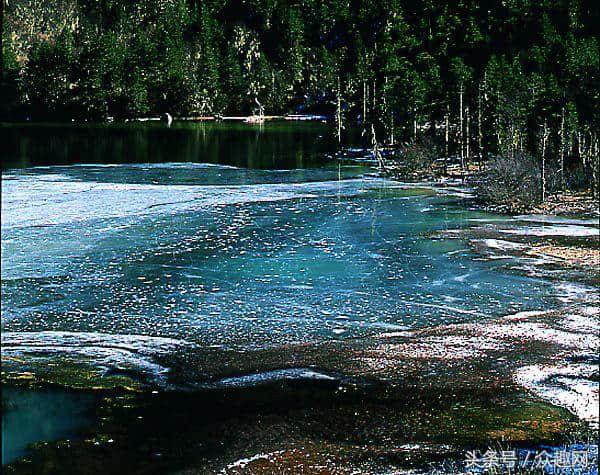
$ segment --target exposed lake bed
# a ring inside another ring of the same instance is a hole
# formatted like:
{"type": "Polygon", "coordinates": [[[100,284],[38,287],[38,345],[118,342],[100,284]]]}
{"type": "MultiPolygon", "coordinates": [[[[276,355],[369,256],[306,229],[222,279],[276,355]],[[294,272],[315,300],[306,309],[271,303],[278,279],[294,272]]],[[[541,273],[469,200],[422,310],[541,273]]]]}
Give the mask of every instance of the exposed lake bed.
{"type": "Polygon", "coordinates": [[[170,162],[155,164],[82,164],[6,170],[2,194],[2,383],[32,388],[59,385],[104,395],[86,439],[36,446],[27,458],[6,467],[17,473],[39,473],[39,467],[102,466],[106,474],[124,469],[113,461],[124,461],[132,472],[162,473],[196,466],[196,472],[260,473],[302,462],[307,470],[374,471],[424,464],[498,442],[523,445],[562,441],[597,404],[598,295],[596,273],[525,255],[531,239],[565,239],[597,250],[597,224],[590,222],[539,223],[481,212],[473,207],[466,190],[401,184],[374,176],[357,164],[286,170],[170,162]]]}

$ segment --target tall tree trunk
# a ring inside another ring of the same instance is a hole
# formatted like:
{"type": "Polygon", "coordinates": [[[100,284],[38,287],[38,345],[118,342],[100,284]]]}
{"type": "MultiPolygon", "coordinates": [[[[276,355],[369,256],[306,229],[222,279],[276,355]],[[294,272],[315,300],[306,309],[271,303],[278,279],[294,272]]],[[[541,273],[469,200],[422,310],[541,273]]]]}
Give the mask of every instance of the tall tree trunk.
{"type": "Polygon", "coordinates": [[[372,122],[371,124],[371,135],[372,139],[371,141],[373,149],[373,153],[378,163],[378,167],[383,170],[385,171],[386,169],[385,162],[382,155],[381,154],[377,140],[375,130],[374,124],[372,122]]]}
{"type": "Polygon", "coordinates": [[[366,125],[367,109],[367,87],[366,82],[367,81],[363,80],[363,118],[362,116],[363,130],[366,125]]]}
{"type": "Polygon", "coordinates": [[[465,110],[466,120],[466,127],[465,142],[466,154],[465,158],[467,165],[469,160],[470,154],[470,125],[469,106],[466,106],[465,110]]]}
{"type": "Polygon", "coordinates": [[[588,169],[591,177],[591,186],[592,196],[596,197],[598,192],[599,162],[599,158],[597,152],[597,147],[595,141],[595,134],[588,126],[585,131],[581,134],[581,139],[582,143],[581,147],[583,158],[583,163],[585,168],[588,169]],[[586,135],[589,135],[589,139],[586,146],[586,135]]]}
{"type": "Polygon", "coordinates": [[[446,113],[444,118],[445,120],[445,146],[444,169],[444,174],[447,174],[447,162],[449,154],[449,121],[450,107],[448,103],[446,113]]]}
{"type": "Polygon", "coordinates": [[[336,117],[337,133],[338,143],[341,143],[342,117],[341,114],[341,95],[340,78],[338,74],[337,83],[337,98],[336,117]]]}
{"type": "Polygon", "coordinates": [[[375,114],[376,102],[376,81],[377,80],[373,79],[373,86],[372,105],[372,112],[373,116],[375,114]]]}
{"type": "Polygon", "coordinates": [[[459,89],[459,105],[460,103],[459,110],[459,141],[460,153],[461,167],[464,171],[464,146],[463,123],[463,84],[461,81],[459,89]]]}
{"type": "Polygon", "coordinates": [[[383,103],[383,121],[387,120],[385,116],[389,114],[389,142],[392,147],[394,144],[394,122],[393,111],[388,106],[387,96],[388,88],[388,78],[389,77],[385,76],[385,85],[383,89],[382,99],[383,103]]]}
{"type": "Polygon", "coordinates": [[[546,150],[547,142],[549,135],[548,129],[546,120],[544,121],[542,133],[542,145],[541,149],[542,169],[542,203],[546,198],[546,150]]]}
{"type": "Polygon", "coordinates": [[[415,143],[416,143],[417,137],[417,109],[415,105],[413,108],[413,138],[415,143]]]}
{"type": "Polygon", "coordinates": [[[592,164],[593,168],[592,173],[592,191],[593,197],[598,198],[599,194],[600,162],[600,154],[598,136],[596,132],[592,132],[591,141],[592,164]]]}
{"type": "Polygon", "coordinates": [[[563,105],[561,113],[560,143],[560,172],[561,188],[564,193],[566,187],[564,165],[565,167],[565,108],[563,105]]]}
{"type": "Polygon", "coordinates": [[[483,159],[483,143],[482,120],[482,86],[480,83],[478,90],[478,150],[479,168],[482,169],[483,159]]]}
{"type": "Polygon", "coordinates": [[[502,139],[503,135],[502,127],[501,126],[500,115],[498,111],[498,104],[500,104],[500,100],[501,98],[499,89],[496,91],[496,109],[494,114],[494,119],[496,135],[497,146],[498,152],[503,153],[509,151],[504,149],[505,145],[502,139]]]}

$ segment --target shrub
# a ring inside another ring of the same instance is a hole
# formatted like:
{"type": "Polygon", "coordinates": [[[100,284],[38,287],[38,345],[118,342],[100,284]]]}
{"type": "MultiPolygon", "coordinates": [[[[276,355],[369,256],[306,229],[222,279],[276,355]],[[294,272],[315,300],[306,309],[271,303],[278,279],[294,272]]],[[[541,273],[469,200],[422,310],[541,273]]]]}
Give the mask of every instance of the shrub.
{"type": "MultiPolygon", "coordinates": [[[[541,166],[538,160],[529,155],[518,154],[513,157],[497,156],[488,163],[487,172],[477,189],[479,198],[487,204],[504,206],[511,211],[519,211],[541,202],[542,179],[541,166]]],[[[552,183],[554,179],[548,179],[555,174],[547,170],[547,184],[552,183]]]]}
{"type": "Polygon", "coordinates": [[[409,177],[417,175],[431,175],[433,171],[433,167],[436,157],[436,152],[434,147],[427,143],[413,143],[415,142],[401,146],[394,157],[394,168],[397,175],[401,177],[409,177]]]}

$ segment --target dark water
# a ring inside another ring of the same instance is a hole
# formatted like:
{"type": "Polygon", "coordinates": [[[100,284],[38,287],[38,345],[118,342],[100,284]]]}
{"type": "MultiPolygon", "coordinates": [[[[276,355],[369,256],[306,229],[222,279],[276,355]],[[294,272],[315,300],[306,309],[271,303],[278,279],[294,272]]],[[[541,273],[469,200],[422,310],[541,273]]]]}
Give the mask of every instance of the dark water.
{"type": "Polygon", "coordinates": [[[268,123],[263,126],[233,123],[195,123],[175,122],[169,129],[163,122],[149,122],[111,125],[61,124],[0,124],[0,150],[3,169],[50,165],[67,165],[80,163],[105,164],[182,162],[215,163],[255,169],[289,169],[310,167],[323,164],[324,153],[335,149],[330,127],[317,123],[304,122],[298,123],[278,122],[268,123]]]}
{"type": "Polygon", "coordinates": [[[28,445],[41,440],[49,441],[68,438],[76,438],[82,435],[81,430],[92,422],[93,413],[92,409],[97,398],[88,393],[77,391],[69,391],[58,389],[46,389],[28,390],[11,387],[2,387],[2,464],[8,463],[18,457],[26,455],[28,445]]]}

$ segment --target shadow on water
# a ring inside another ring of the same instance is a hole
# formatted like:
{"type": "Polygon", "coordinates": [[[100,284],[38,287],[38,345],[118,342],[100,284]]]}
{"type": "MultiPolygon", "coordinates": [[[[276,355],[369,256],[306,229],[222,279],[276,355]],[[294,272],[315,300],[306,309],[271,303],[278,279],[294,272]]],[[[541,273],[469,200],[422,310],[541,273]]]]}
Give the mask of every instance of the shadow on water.
{"type": "MultiPolygon", "coordinates": [[[[382,467],[421,467],[430,462],[451,456],[460,457],[466,447],[485,447],[491,429],[509,430],[523,418],[536,418],[543,413],[557,423],[563,421],[564,414],[542,405],[524,401],[510,389],[459,387],[440,398],[440,387],[419,388],[410,383],[400,391],[374,380],[319,380],[303,378],[297,380],[284,378],[256,384],[189,391],[160,391],[136,393],[108,392],[97,407],[98,418],[88,426],[90,440],[73,440],[69,443],[49,443],[40,450],[34,450],[28,461],[21,459],[7,466],[7,473],[35,474],[90,473],[118,474],[123,473],[172,473],[189,467],[189,473],[221,473],[220,468],[249,454],[288,450],[284,464],[294,464],[304,457],[311,463],[322,458],[342,467],[367,467],[365,473],[379,473],[382,467]],[[409,453],[397,448],[404,443],[412,444],[409,453]]],[[[545,428],[525,431],[521,444],[535,444],[552,438],[545,428]]],[[[82,407],[81,401],[70,400],[60,406],[68,412],[82,407]]],[[[46,415],[31,413],[31,422],[48,419],[46,415]]],[[[33,398],[47,397],[45,392],[29,391],[33,398]]],[[[283,473],[269,470],[260,473],[283,473]]]]}
{"type": "Polygon", "coordinates": [[[81,430],[90,424],[93,419],[93,409],[98,399],[96,395],[86,392],[51,388],[34,390],[3,386],[2,391],[2,465],[8,463],[19,457],[26,455],[29,444],[42,440],[49,441],[71,438],[77,438],[81,436],[81,430]]]}
{"type": "Polygon", "coordinates": [[[334,150],[335,146],[329,126],[321,123],[269,123],[261,126],[233,123],[194,123],[176,122],[169,128],[162,122],[153,123],[109,124],[0,124],[0,142],[2,146],[2,169],[52,165],[65,165],[77,163],[138,163],[183,162],[214,163],[258,169],[290,169],[310,167],[323,164],[323,154],[334,150]]]}

